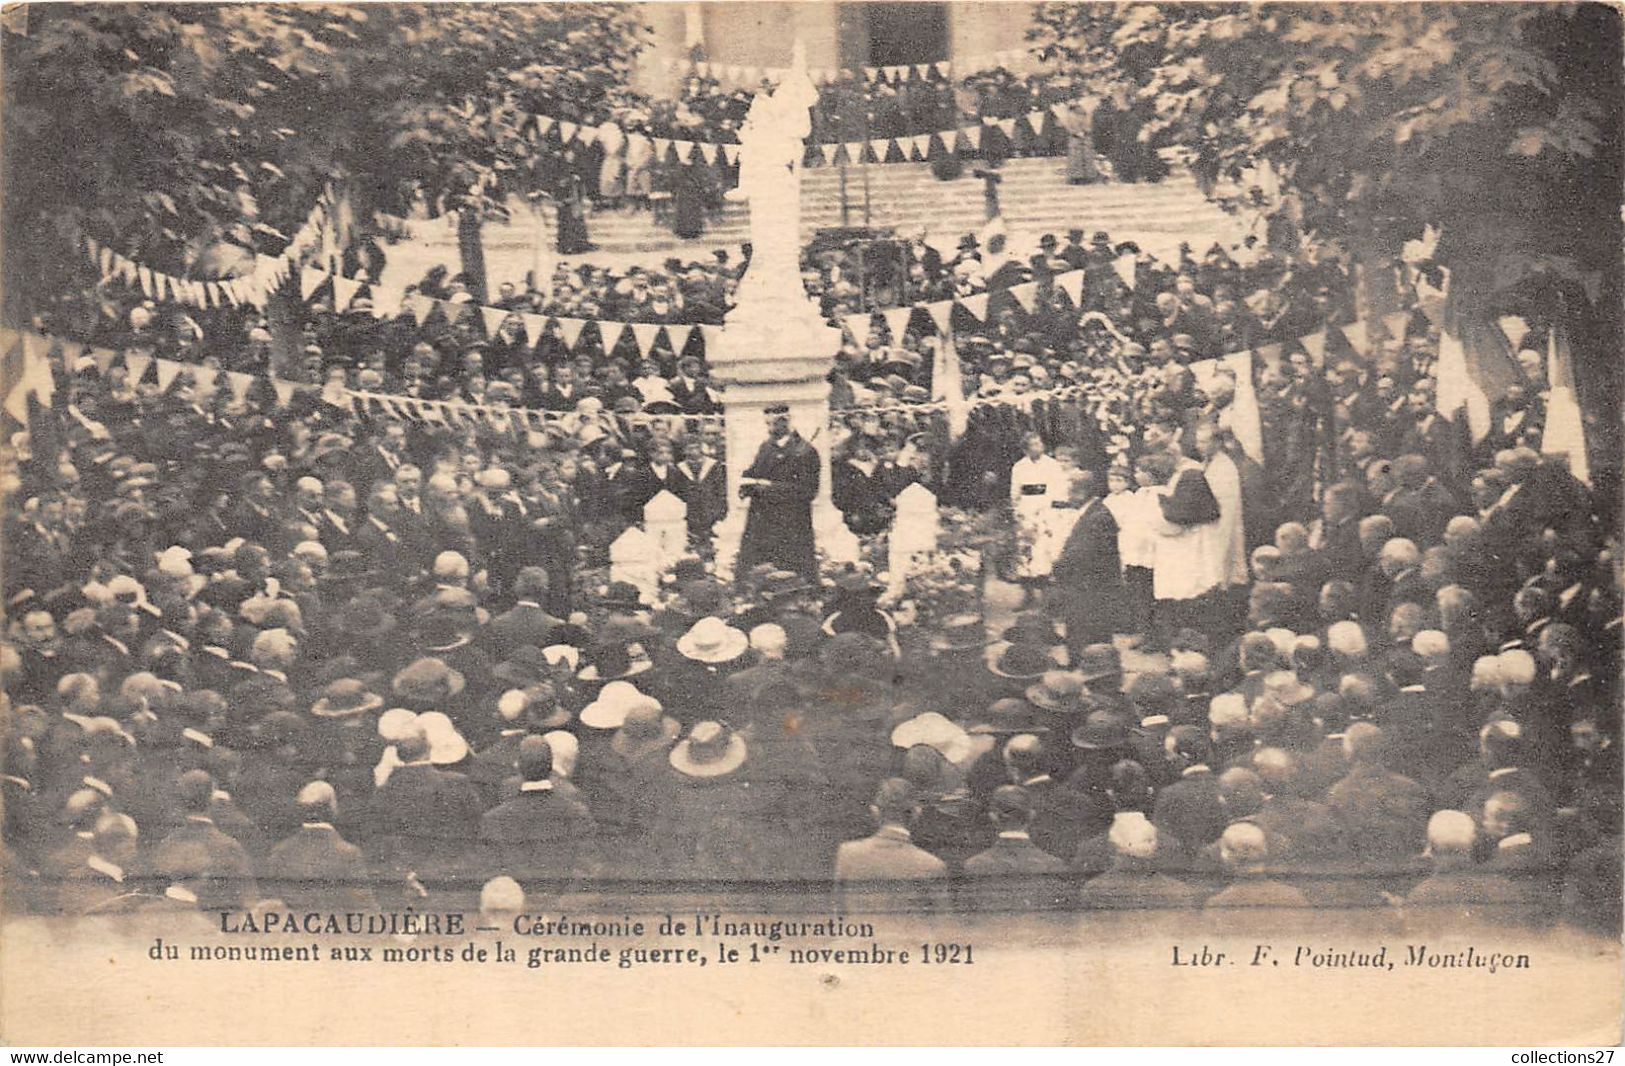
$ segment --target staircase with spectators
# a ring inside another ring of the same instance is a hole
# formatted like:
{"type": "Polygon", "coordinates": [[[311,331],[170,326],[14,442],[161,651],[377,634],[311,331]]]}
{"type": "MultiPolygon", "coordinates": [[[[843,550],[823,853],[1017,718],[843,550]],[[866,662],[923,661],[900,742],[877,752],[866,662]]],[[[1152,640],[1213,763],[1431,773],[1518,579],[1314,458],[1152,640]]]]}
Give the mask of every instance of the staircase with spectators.
{"type": "MultiPolygon", "coordinates": [[[[1105,230],[1114,241],[1132,241],[1163,260],[1174,260],[1180,243],[1188,241],[1198,254],[1215,242],[1234,247],[1246,235],[1249,220],[1229,214],[1205,197],[1187,172],[1178,168],[1162,183],[1067,185],[1064,158],[1032,158],[1009,160],[1000,169],[999,196],[1002,212],[1019,249],[1029,246],[1043,233],[1052,232],[1062,239],[1068,229],[1105,230]]],[[[974,175],[969,161],[961,178],[938,181],[925,163],[848,165],[844,174],[835,166],[804,170],[802,227],[807,238],[820,229],[866,226],[906,234],[923,228],[936,246],[950,252],[961,235],[985,227],[984,181],[974,175]]],[[[696,240],[680,241],[648,210],[598,210],[589,218],[589,233],[598,250],[572,259],[609,263],[650,262],[668,254],[687,260],[707,257],[710,250],[749,240],[749,208],[730,200],[696,240]]],[[[537,240],[544,240],[550,252],[554,231],[551,205],[543,207],[540,225],[528,208],[521,208],[510,225],[487,225],[485,236],[491,281],[517,280],[534,264],[537,240]]],[[[433,222],[414,224],[415,238],[449,246],[449,253],[434,261],[456,263],[454,227],[433,222]]]]}

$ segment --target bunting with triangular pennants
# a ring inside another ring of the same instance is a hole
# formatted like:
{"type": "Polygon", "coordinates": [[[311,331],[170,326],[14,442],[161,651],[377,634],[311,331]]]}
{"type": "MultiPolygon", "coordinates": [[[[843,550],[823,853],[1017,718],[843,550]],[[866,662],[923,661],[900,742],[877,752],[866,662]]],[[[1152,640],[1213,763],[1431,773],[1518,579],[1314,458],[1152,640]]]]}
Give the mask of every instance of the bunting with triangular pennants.
{"type": "MultiPolygon", "coordinates": [[[[718,326],[694,324],[635,323],[522,313],[529,343],[533,345],[544,335],[549,321],[558,323],[560,335],[567,347],[574,350],[587,321],[595,321],[602,341],[612,348],[628,336],[641,355],[647,355],[658,342],[663,333],[672,351],[680,351],[698,334],[708,350],[715,343],[718,326]]],[[[479,315],[488,337],[494,336],[511,311],[503,308],[438,300],[415,293],[395,300],[375,299],[370,313],[377,317],[388,317],[400,310],[410,313],[417,325],[422,326],[436,308],[451,322],[472,311],[479,315]]],[[[351,306],[362,286],[360,282],[336,276],[318,267],[306,266],[300,272],[300,294],[307,301],[330,286],[335,293],[334,310],[343,310],[351,306]]]]}
{"type": "Polygon", "coordinates": [[[139,288],[150,300],[168,300],[203,308],[245,304],[262,307],[267,295],[285,280],[291,268],[320,246],[332,246],[339,223],[335,219],[334,196],[330,189],[318,201],[279,257],[255,254],[253,267],[248,274],[220,279],[192,279],[177,277],[135,261],[87,235],[80,240],[88,257],[104,281],[116,279],[139,288]]]}
{"type": "MultiPolygon", "coordinates": [[[[947,78],[955,68],[969,73],[1001,67],[1012,69],[1039,68],[1045,63],[1044,59],[1023,46],[940,61],[855,67],[809,67],[805,73],[816,83],[825,84],[836,81],[862,79],[866,81],[898,83],[912,78],[926,80],[934,73],[940,78],[947,78]]],[[[728,63],[669,56],[658,59],[661,67],[668,71],[691,71],[699,76],[744,87],[756,88],[763,80],[778,83],[791,68],[782,66],[765,66],[728,63]]]]}

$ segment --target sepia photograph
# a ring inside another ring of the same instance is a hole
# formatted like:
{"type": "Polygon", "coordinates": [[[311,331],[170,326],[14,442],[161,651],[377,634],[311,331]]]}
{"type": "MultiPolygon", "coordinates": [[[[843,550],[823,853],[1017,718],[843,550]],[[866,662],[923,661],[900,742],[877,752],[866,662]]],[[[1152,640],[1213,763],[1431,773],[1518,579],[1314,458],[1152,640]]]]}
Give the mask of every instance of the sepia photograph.
{"type": "Polygon", "coordinates": [[[1625,30],[1618,5],[1595,3],[702,2],[630,3],[21,3],[0,8],[0,601],[0,1043],[44,1047],[878,1044],[1604,1047],[1621,1041],[1622,316],[1625,312],[1625,30]]]}

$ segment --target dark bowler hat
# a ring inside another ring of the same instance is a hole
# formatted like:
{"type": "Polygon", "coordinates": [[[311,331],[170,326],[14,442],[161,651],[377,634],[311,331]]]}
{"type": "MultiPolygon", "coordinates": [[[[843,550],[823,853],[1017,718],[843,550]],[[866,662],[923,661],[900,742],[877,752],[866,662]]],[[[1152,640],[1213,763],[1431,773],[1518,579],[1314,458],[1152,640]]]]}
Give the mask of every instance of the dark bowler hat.
{"type": "Polygon", "coordinates": [[[931,638],[931,649],[939,651],[966,651],[986,647],[989,642],[984,621],[981,616],[974,614],[962,614],[948,617],[942,625],[942,632],[931,638]]]}
{"type": "Polygon", "coordinates": [[[1012,643],[1002,653],[990,669],[998,676],[1013,680],[1032,681],[1038,679],[1047,671],[1055,668],[1056,664],[1045,646],[1031,643],[1012,643]]]}
{"type": "Polygon", "coordinates": [[[1092,711],[1086,717],[1083,723],[1073,730],[1071,739],[1074,746],[1086,750],[1112,750],[1125,747],[1129,739],[1128,730],[1118,716],[1106,711],[1092,711]]]}
{"type": "Polygon", "coordinates": [[[1077,669],[1086,684],[1114,676],[1121,676],[1122,670],[1120,653],[1114,645],[1103,643],[1086,646],[1080,654],[1077,669]]]}

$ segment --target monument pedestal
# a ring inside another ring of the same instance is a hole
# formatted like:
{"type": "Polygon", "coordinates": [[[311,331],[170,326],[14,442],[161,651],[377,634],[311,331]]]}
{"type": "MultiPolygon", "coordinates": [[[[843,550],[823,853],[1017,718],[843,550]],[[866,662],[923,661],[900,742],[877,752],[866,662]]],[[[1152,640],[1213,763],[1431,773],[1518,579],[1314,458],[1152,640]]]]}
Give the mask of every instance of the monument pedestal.
{"type": "Polygon", "coordinates": [[[819,491],[812,508],[815,547],[827,558],[840,564],[858,559],[857,538],[847,529],[830,496],[830,440],[827,375],[842,341],[840,331],[825,322],[805,292],[800,273],[800,175],[803,140],[811,129],[809,109],[818,95],[806,73],[800,41],[792,49],[793,63],[772,94],[757,94],[741,132],[741,174],[739,191],[750,204],[752,257],[716,346],[706,354],[713,378],[723,385],[729,513],[716,530],[717,572],[723,579],[732,579],[749,503],[738,496],[739,481],[767,436],[764,408],[774,404],[787,404],[792,427],[817,451],[820,459],[819,491]]]}
{"type": "MultiPolygon", "coordinates": [[[[715,530],[717,574],[725,580],[731,579],[750,504],[738,496],[739,481],[767,438],[766,406],[787,404],[792,427],[817,451],[820,459],[819,491],[811,509],[816,548],[833,563],[855,562],[859,546],[831,499],[830,439],[827,373],[840,340],[840,332],[829,327],[813,312],[813,321],[795,326],[784,316],[769,314],[773,327],[770,335],[731,315],[716,354],[709,357],[713,377],[726,384],[723,392],[729,513],[715,530]]],[[[802,298],[801,310],[810,310],[802,298]]]]}

